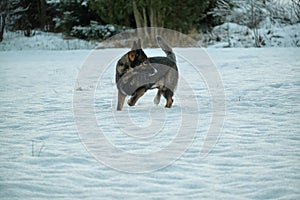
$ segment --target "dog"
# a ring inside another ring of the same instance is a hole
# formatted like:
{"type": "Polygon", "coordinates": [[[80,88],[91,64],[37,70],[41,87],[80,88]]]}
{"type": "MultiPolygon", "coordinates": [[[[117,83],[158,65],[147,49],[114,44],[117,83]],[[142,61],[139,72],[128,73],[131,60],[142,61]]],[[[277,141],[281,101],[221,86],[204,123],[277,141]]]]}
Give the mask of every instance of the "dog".
{"type": "Polygon", "coordinates": [[[174,92],[177,86],[178,80],[178,70],[176,62],[176,57],[171,47],[159,36],[156,37],[157,42],[160,47],[165,53],[166,57],[148,57],[142,49],[140,39],[138,42],[134,42],[131,51],[128,52],[119,59],[116,66],[116,77],[115,77],[118,90],[118,99],[117,110],[122,110],[123,106],[126,96],[132,96],[128,101],[128,106],[134,106],[140,97],[142,97],[147,90],[157,88],[158,90],[156,95],[154,99],[154,104],[159,104],[162,95],[166,98],[166,103],[165,108],[170,108],[173,103],[173,98],[174,92]]]}

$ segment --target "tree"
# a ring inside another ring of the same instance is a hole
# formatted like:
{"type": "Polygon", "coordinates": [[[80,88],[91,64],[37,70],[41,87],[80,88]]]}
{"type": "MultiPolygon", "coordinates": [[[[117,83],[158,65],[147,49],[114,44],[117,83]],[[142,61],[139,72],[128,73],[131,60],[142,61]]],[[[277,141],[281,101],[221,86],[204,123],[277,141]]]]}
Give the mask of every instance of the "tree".
{"type": "Polygon", "coordinates": [[[3,39],[4,26],[6,26],[8,30],[13,31],[18,30],[22,30],[25,36],[32,36],[32,30],[36,28],[41,28],[43,31],[47,22],[47,18],[46,14],[47,8],[46,0],[12,0],[8,1],[4,0],[6,1],[1,1],[0,5],[1,15],[1,34],[3,39]]]}
{"type": "Polygon", "coordinates": [[[163,27],[176,30],[184,33],[188,33],[191,29],[198,28],[199,21],[207,16],[205,14],[211,6],[215,4],[216,0],[187,0],[183,1],[171,0],[122,0],[112,3],[108,0],[89,0],[91,8],[95,10],[103,21],[107,23],[123,25],[132,27],[136,28],[143,27],[163,27]]]}
{"type": "Polygon", "coordinates": [[[47,12],[47,5],[45,1],[46,0],[39,0],[38,3],[38,10],[40,21],[40,28],[43,30],[47,29],[45,28],[47,21],[46,10],[47,12]]]}
{"type": "Polygon", "coordinates": [[[24,24],[27,22],[25,13],[29,10],[30,4],[26,4],[25,0],[12,0],[8,1],[1,1],[0,4],[0,14],[1,18],[0,25],[0,41],[2,41],[4,36],[4,31],[5,27],[7,27],[12,30],[16,30],[24,29],[24,24]]]}
{"type": "Polygon", "coordinates": [[[6,9],[7,11],[8,2],[6,1],[1,1],[0,4],[0,43],[3,40],[4,30],[6,23],[7,12],[6,9]]]}
{"type": "Polygon", "coordinates": [[[134,21],[133,10],[131,2],[131,0],[120,0],[112,2],[113,1],[107,0],[89,0],[89,7],[97,13],[99,17],[101,22],[105,24],[116,24],[125,26],[130,27],[134,26],[134,21]]]}
{"type": "Polygon", "coordinates": [[[300,22],[300,1],[298,0],[292,0],[292,8],[296,18],[297,22],[300,22]]]}
{"type": "Polygon", "coordinates": [[[55,3],[51,6],[51,10],[53,11],[52,15],[54,15],[55,27],[56,30],[64,32],[66,35],[70,35],[70,33],[73,27],[78,25],[85,26],[89,25],[91,20],[99,20],[99,18],[93,11],[89,9],[88,2],[85,0],[62,0],[59,2],[55,3]]]}
{"type": "Polygon", "coordinates": [[[226,31],[227,37],[228,47],[231,47],[230,34],[229,36],[230,30],[229,24],[228,22],[230,21],[229,16],[231,15],[232,11],[233,4],[232,4],[227,0],[218,0],[216,4],[216,7],[210,12],[214,17],[219,18],[223,21],[227,22],[227,27],[226,31]]]}
{"type": "Polygon", "coordinates": [[[5,17],[6,19],[5,15],[2,15],[1,13],[0,20],[0,42],[3,41],[3,37],[4,31],[6,21],[5,17]]]}

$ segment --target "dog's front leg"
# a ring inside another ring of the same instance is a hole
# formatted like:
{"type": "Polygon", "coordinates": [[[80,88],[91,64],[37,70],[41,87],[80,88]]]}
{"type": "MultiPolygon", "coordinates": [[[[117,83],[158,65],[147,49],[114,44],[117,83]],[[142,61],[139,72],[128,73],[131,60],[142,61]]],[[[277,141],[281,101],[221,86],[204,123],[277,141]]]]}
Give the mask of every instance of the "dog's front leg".
{"type": "Polygon", "coordinates": [[[147,89],[144,87],[140,87],[142,88],[137,89],[134,94],[128,101],[128,105],[133,106],[134,106],[140,97],[143,96],[147,89]]]}
{"type": "Polygon", "coordinates": [[[126,96],[127,95],[122,94],[119,90],[118,93],[118,100],[117,109],[118,111],[122,110],[126,96]]]}

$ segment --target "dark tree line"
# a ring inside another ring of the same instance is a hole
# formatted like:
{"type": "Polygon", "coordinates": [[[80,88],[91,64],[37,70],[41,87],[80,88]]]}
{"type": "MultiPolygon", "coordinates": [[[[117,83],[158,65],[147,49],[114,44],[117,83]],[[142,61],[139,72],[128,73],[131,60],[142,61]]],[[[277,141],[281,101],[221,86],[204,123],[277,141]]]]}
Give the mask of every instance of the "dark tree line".
{"type": "MultiPolygon", "coordinates": [[[[36,29],[44,31],[57,32],[62,32],[66,35],[71,35],[75,32],[83,38],[89,38],[87,32],[96,32],[93,30],[96,26],[97,31],[105,32],[101,27],[95,25],[104,25],[109,24],[118,25],[122,27],[134,28],[139,27],[162,27],[171,29],[186,33],[205,27],[207,28],[212,26],[219,20],[209,14],[212,9],[216,7],[217,0],[187,0],[183,1],[173,0],[119,0],[115,1],[107,0],[0,0],[0,42],[3,38],[4,30],[14,31],[19,30],[23,31],[25,36],[30,36],[34,35],[36,29]],[[78,31],[86,31],[79,34],[78,31]]],[[[99,35],[94,34],[96,38],[99,35]]]]}
{"type": "Polygon", "coordinates": [[[173,0],[120,0],[113,3],[107,0],[90,0],[90,7],[97,12],[101,19],[107,23],[116,23],[131,27],[163,27],[176,30],[185,33],[187,33],[193,29],[198,28],[201,23],[208,23],[209,16],[206,13],[216,5],[216,0],[187,0],[183,1],[173,0]]]}
{"type": "Polygon", "coordinates": [[[64,32],[68,35],[73,26],[80,25],[84,26],[89,24],[91,20],[96,20],[96,21],[100,19],[96,13],[89,8],[86,0],[0,0],[0,41],[4,40],[3,39],[4,29],[11,31],[15,31],[20,30],[24,32],[24,35],[29,37],[35,34],[33,30],[38,29],[43,31],[60,32],[64,32]]]}
{"type": "Polygon", "coordinates": [[[18,30],[23,30],[25,36],[32,36],[32,30],[36,28],[40,28],[47,24],[47,18],[46,11],[47,13],[47,8],[45,0],[4,0],[0,2],[0,15],[1,21],[0,19],[1,25],[0,40],[4,39],[3,38],[3,34],[5,26],[9,30],[13,31],[18,30]]]}

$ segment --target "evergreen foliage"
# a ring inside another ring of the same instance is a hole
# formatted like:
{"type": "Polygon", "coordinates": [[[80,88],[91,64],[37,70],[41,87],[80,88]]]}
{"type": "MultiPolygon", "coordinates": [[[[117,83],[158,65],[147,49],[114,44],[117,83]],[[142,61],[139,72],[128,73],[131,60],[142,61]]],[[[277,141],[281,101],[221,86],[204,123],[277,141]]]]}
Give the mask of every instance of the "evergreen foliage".
{"type": "Polygon", "coordinates": [[[114,24],[121,24],[132,27],[162,27],[171,29],[186,33],[194,29],[199,28],[199,24],[207,19],[208,15],[206,13],[215,6],[216,0],[187,0],[183,1],[171,0],[131,0],[127,1],[123,0],[117,1],[112,4],[110,0],[90,0],[90,7],[97,12],[100,17],[104,22],[114,24]]]}

